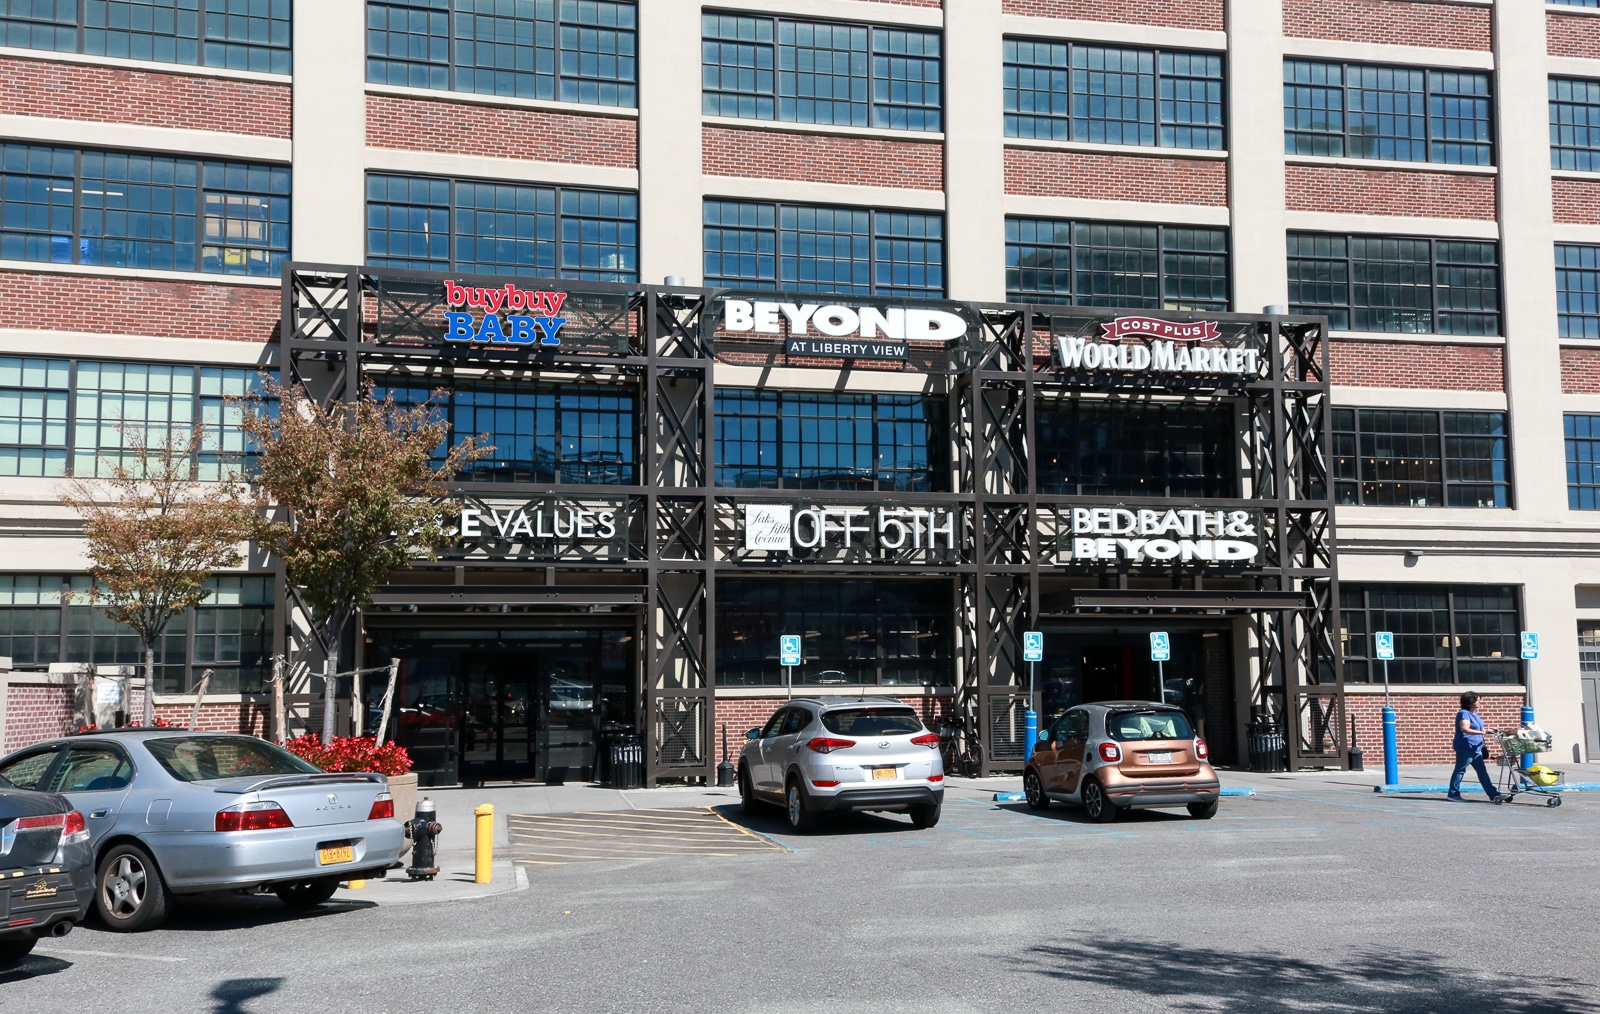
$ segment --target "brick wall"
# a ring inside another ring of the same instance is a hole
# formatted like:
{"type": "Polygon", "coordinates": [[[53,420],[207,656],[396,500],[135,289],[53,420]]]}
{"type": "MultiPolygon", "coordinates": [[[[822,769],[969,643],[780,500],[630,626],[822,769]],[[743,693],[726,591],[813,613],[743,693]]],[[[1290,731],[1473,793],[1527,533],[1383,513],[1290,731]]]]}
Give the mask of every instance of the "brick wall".
{"type": "MultiPolygon", "coordinates": [[[[715,700],[714,723],[715,763],[722,761],[722,729],[726,723],[730,763],[737,765],[747,729],[762,727],[771,716],[787,702],[781,693],[774,697],[750,698],[719,697],[715,700]]],[[[916,709],[924,724],[936,731],[938,719],[948,711],[951,698],[942,696],[919,696],[898,698],[916,709]]],[[[797,689],[796,697],[812,693],[816,688],[797,689]]]]}
{"type": "Polygon", "coordinates": [[[1068,197],[1193,205],[1225,206],[1227,202],[1227,167],[1223,161],[1094,154],[1085,152],[1007,148],[1005,156],[1006,193],[1019,195],[1068,197]]]}
{"type": "Polygon", "coordinates": [[[1547,50],[1549,55],[1563,57],[1594,58],[1600,57],[1600,19],[1590,16],[1546,12],[1547,36],[1547,50]]]}
{"type": "Polygon", "coordinates": [[[280,289],[236,286],[223,283],[154,280],[0,271],[0,306],[5,306],[4,322],[9,327],[166,337],[209,338],[267,342],[280,320],[280,289]]]}
{"type": "Polygon", "coordinates": [[[1491,49],[1491,21],[1489,8],[1427,2],[1423,0],[1286,0],[1283,7],[1284,35],[1290,37],[1339,40],[1367,43],[1415,45],[1423,39],[1430,47],[1486,51],[1491,49]]]}
{"type": "Polygon", "coordinates": [[[67,734],[73,730],[73,708],[75,689],[72,685],[12,685],[7,688],[4,749],[8,753],[40,741],[67,734]]]}
{"type": "MultiPolygon", "coordinates": [[[[1459,696],[1454,694],[1400,694],[1391,697],[1396,713],[1396,734],[1399,764],[1438,764],[1454,762],[1453,740],[1455,715],[1459,709],[1459,696]]],[[[1363,764],[1369,769],[1383,765],[1382,708],[1384,704],[1382,695],[1353,694],[1346,697],[1347,716],[1355,721],[1358,742],[1363,752],[1363,764]]],[[[1479,712],[1487,729],[1514,729],[1519,725],[1523,694],[1482,695],[1479,702],[1479,712]]],[[[1469,768],[1466,784],[1476,785],[1476,778],[1469,768]]]]}
{"type": "Polygon", "coordinates": [[[1504,390],[1503,350],[1497,346],[1417,344],[1396,342],[1366,342],[1337,339],[1330,343],[1330,371],[1333,384],[1370,387],[1492,391],[1504,390]]]}
{"type": "Polygon", "coordinates": [[[1002,14],[1165,26],[1217,31],[1222,31],[1225,25],[1223,0],[1002,0],[1002,14]]]}
{"type": "Polygon", "coordinates": [[[934,142],[908,142],[754,129],[704,127],[702,134],[703,171],[708,175],[808,181],[812,182],[939,190],[943,188],[944,145],[934,142]]]}
{"type": "Polygon", "coordinates": [[[119,123],[286,138],[290,136],[291,89],[286,85],[160,72],[5,58],[0,60],[0,114],[119,123]]]}
{"type": "Polygon", "coordinates": [[[1553,216],[1555,222],[1579,224],[1600,224],[1600,180],[1554,178],[1552,182],[1553,216]]]}
{"type": "Polygon", "coordinates": [[[1286,206],[1289,210],[1339,212],[1444,218],[1494,220],[1496,213],[1495,180],[1493,176],[1383,169],[1366,170],[1324,166],[1292,165],[1286,166],[1286,206]]]}
{"type": "MultiPolygon", "coordinates": [[[[195,726],[199,731],[240,733],[265,737],[269,734],[271,715],[270,699],[247,698],[240,702],[202,704],[199,720],[195,726]]],[[[157,717],[173,726],[188,727],[193,711],[193,704],[158,704],[155,709],[157,717]]]]}
{"type": "Polygon", "coordinates": [[[637,168],[637,122],[629,118],[581,115],[468,103],[367,95],[367,144],[372,147],[626,168],[637,168]]]}
{"type": "Polygon", "coordinates": [[[1563,394],[1600,394],[1600,349],[1586,348],[1562,348],[1560,355],[1563,394]]]}

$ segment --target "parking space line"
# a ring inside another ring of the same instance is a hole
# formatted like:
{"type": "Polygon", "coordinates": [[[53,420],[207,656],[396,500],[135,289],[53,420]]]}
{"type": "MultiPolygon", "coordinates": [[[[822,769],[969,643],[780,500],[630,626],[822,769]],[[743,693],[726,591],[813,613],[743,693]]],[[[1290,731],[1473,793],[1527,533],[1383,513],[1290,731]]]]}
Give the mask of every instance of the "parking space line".
{"type": "Polygon", "coordinates": [[[539,815],[512,814],[506,818],[513,862],[528,865],[554,865],[585,862],[640,861],[666,857],[732,857],[744,854],[793,851],[782,844],[744,828],[710,806],[678,810],[662,809],[539,815]]]}

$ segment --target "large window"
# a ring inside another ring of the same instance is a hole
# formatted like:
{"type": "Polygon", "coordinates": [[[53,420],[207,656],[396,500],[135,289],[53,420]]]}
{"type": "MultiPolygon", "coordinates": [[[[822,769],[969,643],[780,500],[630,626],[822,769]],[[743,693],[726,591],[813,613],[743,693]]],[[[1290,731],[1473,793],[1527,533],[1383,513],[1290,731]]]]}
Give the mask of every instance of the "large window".
{"type": "Polygon", "coordinates": [[[1007,137],[1216,150],[1224,147],[1223,56],[1219,53],[1177,52],[1011,38],[1004,40],[1004,129],[1007,137]]]}
{"type": "Polygon", "coordinates": [[[1498,246],[1493,242],[1402,237],[1292,233],[1288,234],[1290,313],[1327,314],[1333,330],[1353,331],[1488,335],[1500,334],[1498,246]]]}
{"type": "Polygon", "coordinates": [[[1600,246],[1569,244],[1557,244],[1555,250],[1558,297],[1558,326],[1560,337],[1585,338],[1600,338],[1600,246]]]}
{"type": "Polygon", "coordinates": [[[637,399],[630,390],[597,386],[540,384],[508,381],[458,382],[439,398],[432,397],[435,386],[412,383],[376,387],[375,394],[379,399],[392,392],[397,403],[411,405],[432,401],[440,417],[448,422],[455,441],[478,434],[495,449],[490,456],[469,465],[457,478],[466,481],[510,483],[552,483],[629,485],[635,483],[637,399]]]}
{"type": "MultiPolygon", "coordinates": [[[[219,575],[207,580],[208,597],[197,607],[172,619],[157,649],[157,692],[181,693],[193,690],[207,667],[215,671],[207,693],[233,693],[264,690],[271,666],[272,577],[263,575],[219,575]]],[[[38,670],[57,662],[143,666],[142,641],[132,629],[114,622],[87,600],[91,579],[81,575],[0,574],[0,655],[9,655],[17,668],[38,670]]]]}
{"type": "Polygon", "coordinates": [[[280,74],[291,73],[291,0],[81,0],[0,0],[0,46],[280,74]]]}
{"type": "Polygon", "coordinates": [[[1341,621],[1346,681],[1358,683],[1382,683],[1385,663],[1373,658],[1373,632],[1393,632],[1395,658],[1387,663],[1390,682],[1404,684],[1521,684],[1523,676],[1519,645],[1520,611],[1517,589],[1511,586],[1374,584],[1364,585],[1345,583],[1340,588],[1341,621]]]}
{"type": "Polygon", "coordinates": [[[626,282],[637,281],[638,231],[638,199],[630,193],[467,180],[370,174],[367,179],[367,261],[372,265],[626,282]]]}
{"type": "Polygon", "coordinates": [[[1291,154],[1473,165],[1493,164],[1490,74],[1481,72],[1286,60],[1284,66],[1285,150],[1291,154]]]}
{"type": "Polygon", "coordinates": [[[251,453],[241,425],[243,406],[236,400],[252,392],[258,374],[252,369],[147,363],[105,362],[0,356],[0,475],[104,477],[131,460],[131,450],[140,440],[149,448],[184,447],[197,424],[205,427],[200,453],[192,468],[195,479],[212,480],[250,465],[251,453]]]}
{"type": "Polygon", "coordinates": [[[1228,230],[1197,227],[1107,223],[1008,217],[1006,221],[1007,300],[1017,302],[1152,308],[1175,310],[1227,310],[1229,290],[1228,230]]]}
{"type": "Polygon", "coordinates": [[[1590,171],[1600,170],[1600,80],[1557,78],[1553,77],[1548,80],[1551,159],[1552,169],[1590,171]]]}
{"type": "Polygon", "coordinates": [[[1338,503],[1353,505],[1439,507],[1510,507],[1510,497],[1506,414],[1501,412],[1421,411],[1382,409],[1335,409],[1333,419],[1334,465],[1338,503]]]}
{"type": "Polygon", "coordinates": [[[703,112],[708,115],[805,123],[931,131],[941,130],[941,42],[937,32],[707,12],[702,18],[703,52],[703,112]]]}
{"type": "Polygon", "coordinates": [[[168,156],[0,143],[0,259],[275,277],[288,254],[290,169],[283,167],[197,160],[168,156]]]}
{"type": "Polygon", "coordinates": [[[369,0],[367,7],[367,81],[373,83],[630,108],[637,105],[636,5],[606,0],[369,0]]]}
{"type": "Polygon", "coordinates": [[[1235,424],[1232,406],[1153,402],[1138,403],[1064,398],[1040,401],[1037,409],[1038,481],[1041,494],[1074,495],[1220,498],[1238,496],[1235,424]]]}
{"type": "Polygon", "coordinates": [[[707,286],[865,295],[944,296],[944,254],[943,219],[941,215],[867,209],[709,200],[703,204],[704,279],[707,286]]]}
{"type": "Polygon", "coordinates": [[[802,664],[794,670],[794,684],[807,686],[850,685],[954,685],[951,636],[953,600],[947,581],[718,578],[715,634],[717,681],[720,686],[784,686],[784,670],[778,665],[779,636],[794,633],[802,637],[802,664]]]}
{"type": "Polygon", "coordinates": [[[1584,414],[1569,414],[1564,418],[1567,477],[1570,510],[1600,510],[1600,415],[1584,414]]]}
{"type": "Polygon", "coordinates": [[[842,395],[722,389],[716,393],[716,483],[721,486],[755,488],[944,491],[950,488],[947,447],[949,434],[943,401],[912,395],[842,395]]]}

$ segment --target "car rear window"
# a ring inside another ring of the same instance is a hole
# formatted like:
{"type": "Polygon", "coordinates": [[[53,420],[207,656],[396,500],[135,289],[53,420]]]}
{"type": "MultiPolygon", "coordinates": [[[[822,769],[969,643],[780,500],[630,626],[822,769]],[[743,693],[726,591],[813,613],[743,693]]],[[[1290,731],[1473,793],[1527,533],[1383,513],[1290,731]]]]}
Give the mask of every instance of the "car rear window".
{"type": "Polygon", "coordinates": [[[914,710],[907,708],[877,707],[863,707],[828,711],[822,714],[822,724],[829,732],[848,735],[867,736],[914,734],[924,729],[914,710]]]}
{"type": "Polygon", "coordinates": [[[1195,735],[1184,713],[1174,710],[1150,709],[1113,712],[1106,719],[1108,733],[1112,739],[1122,741],[1189,739],[1195,735]]]}
{"type": "Polygon", "coordinates": [[[190,737],[166,737],[146,741],[145,746],[168,773],[181,781],[192,782],[244,776],[264,776],[319,773],[321,769],[270,743],[243,737],[194,736],[190,737]]]}

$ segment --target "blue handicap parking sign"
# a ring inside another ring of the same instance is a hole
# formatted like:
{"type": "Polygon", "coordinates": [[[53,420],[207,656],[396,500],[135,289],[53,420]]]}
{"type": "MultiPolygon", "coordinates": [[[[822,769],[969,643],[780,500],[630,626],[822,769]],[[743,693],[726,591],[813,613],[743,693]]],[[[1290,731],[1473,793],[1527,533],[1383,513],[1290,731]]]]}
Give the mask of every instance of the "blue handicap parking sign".
{"type": "Polygon", "coordinates": [[[1523,631],[1520,636],[1521,646],[1521,658],[1525,660],[1533,660],[1539,657],[1539,634],[1531,631],[1523,631]]]}
{"type": "Polygon", "coordinates": [[[1170,660],[1170,642],[1168,632],[1150,632],[1150,640],[1151,660],[1161,662],[1170,660]]]}
{"type": "Polygon", "coordinates": [[[792,666],[799,665],[801,661],[801,637],[797,635],[781,635],[780,644],[781,666],[792,666]]]}
{"type": "Polygon", "coordinates": [[[1042,661],[1043,649],[1043,636],[1041,631],[1026,631],[1023,636],[1023,654],[1025,662],[1037,662],[1042,661]]]}
{"type": "Polygon", "coordinates": [[[1376,658],[1380,660],[1394,660],[1394,645],[1392,632],[1381,631],[1374,634],[1375,640],[1376,658]]]}

